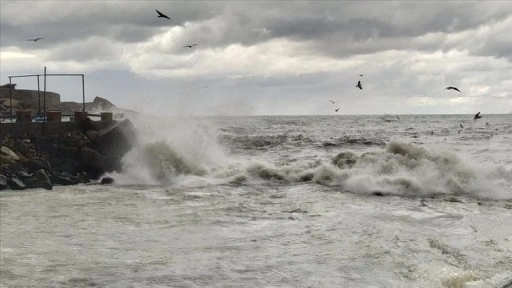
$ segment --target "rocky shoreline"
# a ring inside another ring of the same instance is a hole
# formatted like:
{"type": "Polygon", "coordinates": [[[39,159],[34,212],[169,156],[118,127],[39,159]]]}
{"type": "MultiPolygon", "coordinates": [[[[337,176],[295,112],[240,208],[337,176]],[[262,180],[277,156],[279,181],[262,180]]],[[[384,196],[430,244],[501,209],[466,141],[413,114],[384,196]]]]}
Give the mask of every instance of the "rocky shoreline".
{"type": "Polygon", "coordinates": [[[100,179],[106,172],[121,171],[121,160],[124,154],[130,150],[135,137],[132,123],[127,119],[120,122],[114,122],[108,127],[99,130],[93,122],[88,118],[80,124],[78,131],[62,132],[55,136],[37,137],[25,134],[21,135],[7,135],[0,140],[0,189],[23,190],[29,188],[42,188],[50,190],[56,185],[74,185],[82,183],[95,183],[107,184],[111,183],[113,179],[106,178],[100,179]]]}

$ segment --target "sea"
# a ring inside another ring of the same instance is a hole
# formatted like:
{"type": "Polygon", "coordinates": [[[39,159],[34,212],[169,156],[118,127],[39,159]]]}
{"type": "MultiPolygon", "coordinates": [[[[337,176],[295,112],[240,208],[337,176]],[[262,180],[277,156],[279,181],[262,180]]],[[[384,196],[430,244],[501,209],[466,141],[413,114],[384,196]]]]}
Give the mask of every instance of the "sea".
{"type": "Polygon", "coordinates": [[[123,171],[105,174],[116,181],[110,186],[95,183],[53,188],[0,192],[0,287],[501,287],[512,287],[512,115],[482,115],[481,119],[473,120],[473,115],[381,115],[170,117],[139,114],[131,118],[137,133],[133,149],[123,158],[123,171]]]}

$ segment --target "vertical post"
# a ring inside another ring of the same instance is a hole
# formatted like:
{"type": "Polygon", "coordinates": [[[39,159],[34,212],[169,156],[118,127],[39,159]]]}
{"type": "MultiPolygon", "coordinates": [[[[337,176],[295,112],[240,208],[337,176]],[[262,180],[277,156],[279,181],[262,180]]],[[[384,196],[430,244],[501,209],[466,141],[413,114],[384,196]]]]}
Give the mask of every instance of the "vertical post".
{"type": "Polygon", "coordinates": [[[45,126],[47,121],[46,116],[46,84],[46,66],[44,66],[44,82],[43,87],[44,85],[43,100],[43,123],[42,127],[43,131],[43,135],[45,135],[45,126]]]}
{"type": "Polygon", "coordinates": [[[12,116],[13,109],[12,104],[12,85],[11,78],[9,75],[9,90],[10,106],[10,116],[12,116]]]}
{"type": "Polygon", "coordinates": [[[38,110],[37,115],[40,115],[41,113],[41,103],[40,86],[40,75],[37,75],[37,79],[38,95],[38,110]]]}
{"type": "Polygon", "coordinates": [[[83,100],[83,110],[81,111],[85,112],[85,93],[84,80],[84,76],[82,73],[81,77],[82,75],[82,84],[83,100]]]}

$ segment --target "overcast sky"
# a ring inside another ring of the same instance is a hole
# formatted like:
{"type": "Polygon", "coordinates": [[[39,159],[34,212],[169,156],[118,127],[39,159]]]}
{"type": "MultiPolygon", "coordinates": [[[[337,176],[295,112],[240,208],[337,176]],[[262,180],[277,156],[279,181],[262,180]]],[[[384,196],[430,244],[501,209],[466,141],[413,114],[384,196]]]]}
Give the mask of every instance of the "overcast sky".
{"type": "MultiPolygon", "coordinates": [[[[86,101],[92,101],[96,95],[107,98],[119,107],[175,115],[286,115],[464,113],[509,113],[512,109],[512,1],[405,1],[401,2],[381,1],[327,2],[289,1],[263,2],[213,1],[181,2],[159,1],[1,1],[0,6],[0,82],[8,83],[8,76],[42,73],[45,65],[48,73],[85,73],[86,101]],[[169,16],[171,20],[157,17],[156,9],[169,16]],[[448,86],[458,87],[462,92],[441,89],[448,86]],[[355,87],[358,80],[362,81],[363,91],[355,87]],[[37,42],[24,40],[37,37],[45,37],[37,42]],[[194,43],[199,44],[191,49],[182,46],[194,43]]],[[[48,90],[61,94],[61,101],[81,101],[81,79],[73,77],[51,77],[47,83],[48,90]]],[[[36,79],[13,79],[19,89],[37,89],[36,79]]]]}

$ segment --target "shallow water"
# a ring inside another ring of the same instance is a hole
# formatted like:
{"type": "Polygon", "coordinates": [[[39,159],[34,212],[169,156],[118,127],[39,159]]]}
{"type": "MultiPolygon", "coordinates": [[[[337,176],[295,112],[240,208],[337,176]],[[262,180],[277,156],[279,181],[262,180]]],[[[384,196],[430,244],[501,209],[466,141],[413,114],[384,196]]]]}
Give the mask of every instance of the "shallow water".
{"type": "Polygon", "coordinates": [[[89,185],[56,187],[52,190],[0,191],[0,287],[504,287],[512,282],[512,224],[511,117],[498,115],[485,119],[499,130],[491,137],[485,123],[467,123],[472,126],[459,135],[457,127],[466,116],[400,116],[400,121],[387,122],[378,117],[349,116],[345,117],[241,117],[186,119],[166,119],[161,127],[151,128],[147,119],[135,119],[134,123],[141,132],[137,147],[125,158],[125,172],[110,174],[117,180],[113,186],[89,185]],[[355,154],[356,163],[334,163],[333,159],[343,151],[355,154]]]}

